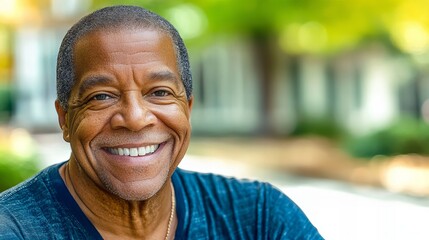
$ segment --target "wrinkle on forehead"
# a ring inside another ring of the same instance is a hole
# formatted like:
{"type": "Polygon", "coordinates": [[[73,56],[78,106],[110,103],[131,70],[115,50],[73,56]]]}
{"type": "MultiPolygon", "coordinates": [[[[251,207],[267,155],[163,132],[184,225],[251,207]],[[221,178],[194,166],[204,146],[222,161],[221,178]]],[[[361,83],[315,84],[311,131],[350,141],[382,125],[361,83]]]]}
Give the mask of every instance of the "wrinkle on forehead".
{"type": "MultiPolygon", "coordinates": [[[[107,65],[142,65],[147,63],[160,61],[176,73],[180,79],[180,73],[178,68],[175,48],[171,38],[165,33],[154,30],[149,30],[143,29],[139,30],[125,29],[118,30],[109,32],[97,31],[90,33],[77,42],[75,49],[75,64],[78,65],[82,61],[90,65],[97,63],[103,62],[107,65]],[[78,49],[86,49],[83,51],[78,51],[78,49]]],[[[79,73],[77,73],[77,79],[79,79],[79,73]]],[[[88,68],[88,65],[84,68],[88,68]]]]}

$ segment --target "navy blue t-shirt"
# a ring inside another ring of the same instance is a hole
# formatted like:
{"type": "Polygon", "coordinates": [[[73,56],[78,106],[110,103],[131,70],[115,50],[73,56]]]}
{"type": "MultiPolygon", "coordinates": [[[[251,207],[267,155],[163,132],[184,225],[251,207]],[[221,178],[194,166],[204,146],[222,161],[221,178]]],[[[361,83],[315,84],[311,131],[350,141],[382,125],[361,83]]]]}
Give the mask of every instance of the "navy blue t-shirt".
{"type": "MultiPolygon", "coordinates": [[[[176,196],[178,224],[175,235],[175,239],[323,239],[298,206],[277,189],[266,183],[228,178],[212,174],[204,174],[177,169],[172,178],[176,196]]],[[[67,189],[59,173],[60,163],[47,168],[34,177],[19,185],[0,194],[0,239],[102,239],[102,237],[81,210],[67,189]]]]}

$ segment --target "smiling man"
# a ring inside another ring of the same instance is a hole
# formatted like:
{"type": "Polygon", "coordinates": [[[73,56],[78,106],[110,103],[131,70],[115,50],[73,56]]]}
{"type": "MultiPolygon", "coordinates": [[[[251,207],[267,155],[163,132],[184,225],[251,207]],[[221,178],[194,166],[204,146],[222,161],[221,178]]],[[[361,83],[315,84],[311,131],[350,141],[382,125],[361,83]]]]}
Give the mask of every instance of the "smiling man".
{"type": "Polygon", "coordinates": [[[83,18],[68,31],[60,47],[57,69],[57,88],[58,98],[55,104],[64,140],[70,143],[72,153],[68,161],[47,168],[33,178],[5,192],[0,195],[0,239],[323,239],[303,213],[289,198],[267,183],[238,180],[215,175],[183,171],[177,168],[187,149],[191,134],[190,118],[192,103],[192,83],[187,52],[182,40],[173,26],[161,17],[142,8],[130,6],[115,6],[99,10],[83,18]]]}

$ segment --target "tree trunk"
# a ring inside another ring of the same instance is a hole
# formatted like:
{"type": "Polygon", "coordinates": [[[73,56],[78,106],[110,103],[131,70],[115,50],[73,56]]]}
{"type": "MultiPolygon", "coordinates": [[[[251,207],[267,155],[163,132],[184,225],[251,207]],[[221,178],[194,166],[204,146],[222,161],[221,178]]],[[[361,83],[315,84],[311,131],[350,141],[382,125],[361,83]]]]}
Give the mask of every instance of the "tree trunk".
{"type": "Polygon", "coordinates": [[[260,34],[252,37],[252,43],[254,48],[255,60],[257,66],[259,71],[260,82],[259,82],[261,98],[260,108],[259,113],[261,114],[259,127],[258,134],[266,136],[272,135],[274,134],[274,130],[272,126],[272,115],[273,103],[272,94],[274,82],[275,59],[276,59],[274,48],[275,45],[272,42],[272,37],[267,34],[260,34]]]}

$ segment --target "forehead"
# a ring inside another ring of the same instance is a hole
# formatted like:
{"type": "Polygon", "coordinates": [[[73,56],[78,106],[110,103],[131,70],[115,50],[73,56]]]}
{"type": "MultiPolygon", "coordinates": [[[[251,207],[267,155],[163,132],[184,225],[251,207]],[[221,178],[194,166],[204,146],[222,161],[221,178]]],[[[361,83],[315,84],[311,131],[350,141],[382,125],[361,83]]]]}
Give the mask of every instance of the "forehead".
{"type": "Polygon", "coordinates": [[[113,61],[118,60],[122,61],[125,55],[129,61],[129,64],[136,64],[140,61],[149,60],[152,58],[157,57],[165,61],[174,61],[174,65],[176,65],[177,59],[175,48],[170,35],[161,30],[137,27],[125,27],[123,28],[117,27],[92,31],[84,35],[77,41],[73,50],[74,60],[75,65],[81,61],[90,60],[90,62],[98,62],[101,60],[109,60],[113,61]]]}
{"type": "Polygon", "coordinates": [[[156,70],[164,71],[167,70],[175,74],[178,79],[180,79],[178,68],[175,48],[172,39],[167,33],[157,30],[141,28],[124,28],[122,29],[106,29],[94,31],[87,34],[80,38],[75,45],[73,62],[75,67],[75,76],[77,81],[90,72],[110,71],[114,72],[119,67],[125,67],[132,68],[141,72],[156,70]]]}

